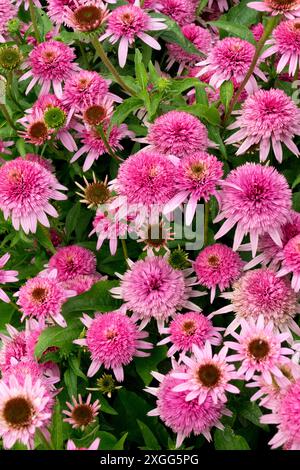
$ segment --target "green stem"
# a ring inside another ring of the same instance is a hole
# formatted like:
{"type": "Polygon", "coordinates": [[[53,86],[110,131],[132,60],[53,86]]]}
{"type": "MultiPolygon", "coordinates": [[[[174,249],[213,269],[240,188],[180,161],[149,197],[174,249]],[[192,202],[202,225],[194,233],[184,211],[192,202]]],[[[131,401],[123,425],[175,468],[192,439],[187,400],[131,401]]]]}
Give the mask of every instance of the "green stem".
{"type": "Polygon", "coordinates": [[[83,56],[84,65],[87,70],[89,70],[89,64],[86,52],[82,43],[78,41],[77,43],[81,53],[82,58],[83,56]]]}
{"type": "Polygon", "coordinates": [[[118,163],[123,161],[123,159],[116,155],[110,145],[104,130],[102,125],[100,123],[97,127],[97,129],[106,148],[109,155],[117,161],[118,163]]]}
{"type": "Polygon", "coordinates": [[[267,39],[268,39],[274,28],[278,23],[281,17],[278,15],[276,16],[271,16],[268,21],[264,30],[264,32],[257,44],[256,50],[251,64],[245,77],[232,99],[228,110],[223,119],[224,125],[232,113],[235,106],[245,87],[253,73],[258,61],[259,57],[267,39]]]}
{"type": "Polygon", "coordinates": [[[36,18],[35,9],[34,5],[32,0],[29,0],[29,9],[32,23],[34,31],[35,37],[38,43],[42,42],[41,41],[41,38],[36,18]]]}
{"type": "Polygon", "coordinates": [[[102,46],[97,38],[93,38],[95,39],[92,39],[92,43],[97,53],[104,64],[114,77],[116,82],[122,87],[125,92],[132,96],[136,96],[136,92],[128,86],[126,84],[123,80],[114,66],[110,61],[105,52],[102,46]]]}
{"type": "Polygon", "coordinates": [[[5,104],[3,103],[1,104],[0,102],[0,109],[7,122],[14,131],[18,130],[17,129],[11,117],[5,104]]]}
{"type": "Polygon", "coordinates": [[[207,246],[208,242],[208,234],[209,220],[210,206],[209,201],[208,201],[204,203],[204,246],[207,246]]]}
{"type": "Polygon", "coordinates": [[[10,70],[7,76],[7,93],[10,97],[11,99],[19,109],[22,113],[24,113],[24,109],[21,107],[16,98],[14,93],[13,84],[13,72],[11,71],[10,70]]]}
{"type": "Polygon", "coordinates": [[[121,241],[124,257],[126,262],[127,262],[128,256],[128,252],[125,239],[121,239],[121,241]]]}

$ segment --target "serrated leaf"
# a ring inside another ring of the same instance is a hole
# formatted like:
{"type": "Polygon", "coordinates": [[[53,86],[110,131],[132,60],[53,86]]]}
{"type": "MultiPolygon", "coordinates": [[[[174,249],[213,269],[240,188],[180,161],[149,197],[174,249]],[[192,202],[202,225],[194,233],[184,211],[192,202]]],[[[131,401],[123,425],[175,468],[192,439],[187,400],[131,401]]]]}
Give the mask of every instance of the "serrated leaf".
{"type": "Polygon", "coordinates": [[[156,438],[153,433],[147,425],[138,419],[137,418],[137,422],[140,429],[146,445],[149,450],[160,450],[161,448],[156,438]]]}
{"type": "Polygon", "coordinates": [[[216,450],[251,450],[246,440],[240,435],[236,435],[232,429],[227,426],[222,430],[217,429],[214,434],[214,444],[216,450]]]}

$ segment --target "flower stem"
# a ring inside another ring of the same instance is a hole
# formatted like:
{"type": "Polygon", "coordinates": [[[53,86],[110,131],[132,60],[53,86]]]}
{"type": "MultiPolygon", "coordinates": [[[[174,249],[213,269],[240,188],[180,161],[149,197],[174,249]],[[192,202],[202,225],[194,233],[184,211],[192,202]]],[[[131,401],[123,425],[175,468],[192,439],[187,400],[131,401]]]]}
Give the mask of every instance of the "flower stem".
{"type": "Polygon", "coordinates": [[[127,262],[128,256],[128,252],[125,239],[122,238],[121,241],[124,257],[126,262],[127,262]]]}
{"type": "Polygon", "coordinates": [[[117,161],[118,163],[123,161],[123,159],[116,155],[110,145],[104,130],[102,125],[100,123],[97,127],[97,129],[106,148],[109,155],[117,161]]]}
{"type": "Polygon", "coordinates": [[[0,103],[0,109],[7,122],[11,128],[15,131],[17,130],[17,129],[11,117],[5,104],[4,103],[0,103]]]}
{"type": "Polygon", "coordinates": [[[232,112],[235,106],[245,87],[253,73],[258,61],[260,55],[265,43],[275,27],[278,23],[280,19],[280,15],[275,16],[271,16],[268,20],[262,36],[258,42],[254,56],[252,62],[246,75],[244,79],[237,90],[232,99],[228,110],[223,119],[223,122],[226,123],[232,112]]]}
{"type": "Polygon", "coordinates": [[[207,246],[208,242],[208,234],[209,218],[210,208],[209,201],[208,201],[204,203],[204,246],[207,246]]]}
{"type": "Polygon", "coordinates": [[[42,42],[41,41],[41,38],[36,18],[35,9],[34,5],[32,0],[29,0],[29,9],[32,23],[34,31],[35,37],[38,43],[42,42]]]}
{"type": "Polygon", "coordinates": [[[97,53],[104,64],[114,77],[116,82],[122,87],[124,91],[130,95],[135,96],[136,92],[128,86],[126,84],[123,80],[114,66],[110,61],[105,52],[102,46],[96,37],[95,39],[92,39],[92,43],[97,53]]]}

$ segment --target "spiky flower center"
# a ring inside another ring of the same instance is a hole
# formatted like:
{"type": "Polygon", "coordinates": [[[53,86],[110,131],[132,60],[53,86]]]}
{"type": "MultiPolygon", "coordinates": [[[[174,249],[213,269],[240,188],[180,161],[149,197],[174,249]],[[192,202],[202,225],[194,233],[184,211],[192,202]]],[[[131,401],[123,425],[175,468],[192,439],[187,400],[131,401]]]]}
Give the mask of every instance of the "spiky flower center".
{"type": "Polygon", "coordinates": [[[212,364],[206,364],[201,366],[200,366],[197,372],[197,377],[201,384],[202,384],[206,387],[212,388],[213,387],[217,385],[221,377],[221,372],[219,368],[216,365],[212,364]]]}
{"type": "Polygon", "coordinates": [[[190,174],[192,178],[197,180],[201,180],[205,177],[206,173],[206,167],[205,163],[199,162],[198,163],[192,164],[190,168],[190,174]]]}
{"type": "Polygon", "coordinates": [[[118,333],[115,329],[111,328],[112,329],[108,329],[105,334],[106,338],[106,339],[111,340],[116,339],[114,338],[118,337],[118,333]]]}
{"type": "Polygon", "coordinates": [[[56,129],[61,128],[64,124],[66,120],[66,115],[64,111],[61,108],[57,107],[50,107],[45,111],[44,116],[44,118],[46,125],[52,129],[56,129]]]}
{"type": "Polygon", "coordinates": [[[7,401],[4,407],[3,412],[3,416],[5,421],[12,427],[16,429],[21,429],[26,427],[30,425],[31,419],[33,415],[33,408],[32,404],[26,397],[22,396],[18,396],[12,398],[7,401]]]}
{"type": "Polygon", "coordinates": [[[195,322],[191,320],[188,320],[184,322],[182,326],[182,330],[186,336],[190,336],[194,334],[197,328],[195,322]]]}
{"type": "Polygon", "coordinates": [[[85,404],[80,404],[76,406],[75,406],[72,412],[72,417],[75,423],[79,426],[86,426],[92,422],[94,418],[93,412],[91,407],[89,405],[85,404]]]}
{"type": "Polygon", "coordinates": [[[300,7],[300,3],[299,0],[266,0],[267,5],[271,7],[272,9],[280,11],[287,11],[293,9],[293,10],[298,8],[300,7]]]}
{"type": "Polygon", "coordinates": [[[92,105],[85,110],[84,113],[83,117],[86,122],[91,125],[98,125],[100,124],[106,119],[107,115],[106,109],[103,106],[99,105],[92,105]]]}
{"type": "Polygon", "coordinates": [[[99,379],[97,381],[97,385],[100,392],[105,393],[111,393],[115,388],[115,381],[112,376],[107,374],[103,374],[103,376],[99,379]]]}
{"type": "Polygon", "coordinates": [[[149,246],[152,246],[156,248],[164,245],[166,241],[166,234],[161,224],[152,224],[154,225],[149,225],[147,231],[147,237],[145,241],[149,246]]]}
{"type": "Polygon", "coordinates": [[[46,299],[47,295],[48,292],[46,288],[42,287],[37,287],[33,289],[31,293],[31,296],[33,300],[39,303],[43,303],[46,299]]]}
{"type": "Polygon", "coordinates": [[[132,13],[128,12],[127,12],[120,16],[121,21],[127,26],[131,26],[133,24],[134,20],[134,15],[132,13]]]}
{"type": "Polygon", "coordinates": [[[209,256],[208,255],[207,261],[209,266],[214,267],[218,267],[220,264],[220,260],[218,256],[214,254],[209,256]]]}
{"type": "Polygon", "coordinates": [[[96,182],[89,184],[85,189],[84,194],[86,201],[87,201],[92,204],[97,205],[103,204],[109,200],[110,196],[110,192],[105,183],[101,182],[96,182]]]}
{"type": "Polygon", "coordinates": [[[83,6],[79,8],[74,12],[74,16],[77,23],[82,31],[93,31],[97,29],[101,24],[103,16],[102,10],[93,5],[88,6],[83,6]]]}
{"type": "Polygon", "coordinates": [[[41,139],[46,140],[48,136],[48,129],[46,125],[43,121],[38,121],[34,123],[29,127],[28,132],[29,137],[30,137],[34,139],[41,139]]]}
{"type": "Polygon", "coordinates": [[[42,56],[45,62],[50,63],[51,63],[56,59],[57,55],[55,51],[53,50],[47,50],[42,53],[42,56]]]}
{"type": "Polygon", "coordinates": [[[185,252],[180,248],[178,248],[171,252],[171,253],[168,260],[169,264],[175,269],[183,269],[187,267],[189,265],[188,260],[188,256],[186,252],[185,252]]]}
{"type": "Polygon", "coordinates": [[[251,356],[257,360],[265,359],[268,355],[270,349],[269,345],[267,341],[260,338],[258,338],[251,341],[248,346],[248,350],[251,356]]]}
{"type": "Polygon", "coordinates": [[[0,66],[5,69],[8,70],[12,70],[16,68],[20,65],[21,59],[21,55],[17,47],[1,47],[0,50],[0,66]]]}

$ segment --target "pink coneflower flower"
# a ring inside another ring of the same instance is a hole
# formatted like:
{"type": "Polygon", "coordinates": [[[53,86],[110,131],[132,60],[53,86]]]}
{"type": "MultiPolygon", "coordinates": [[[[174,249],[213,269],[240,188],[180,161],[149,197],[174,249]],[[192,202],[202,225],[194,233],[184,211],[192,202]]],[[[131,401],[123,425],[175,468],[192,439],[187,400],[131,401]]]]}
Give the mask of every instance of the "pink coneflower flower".
{"type": "Polygon", "coordinates": [[[186,372],[175,372],[171,374],[174,378],[181,379],[183,382],[173,388],[174,392],[188,391],[186,398],[186,402],[198,398],[199,405],[203,404],[208,397],[211,397],[214,404],[220,402],[224,403],[227,401],[226,392],[235,393],[235,394],[241,391],[229,382],[239,378],[233,365],[227,362],[227,357],[228,347],[223,347],[218,354],[213,355],[211,345],[208,340],[202,349],[195,345],[192,346],[194,356],[190,357],[182,356],[182,360],[187,366],[186,372]]]}
{"type": "Polygon", "coordinates": [[[143,251],[147,251],[148,255],[156,253],[159,253],[162,248],[167,252],[169,252],[168,242],[174,239],[174,234],[171,230],[171,228],[164,224],[164,221],[161,221],[157,223],[147,223],[142,224],[140,228],[138,228],[136,232],[139,237],[137,243],[144,243],[143,251]]]}
{"type": "Polygon", "coordinates": [[[225,218],[226,220],[221,228],[215,236],[215,239],[222,237],[237,224],[233,245],[234,250],[238,249],[245,235],[249,234],[252,251],[252,256],[255,256],[257,249],[259,236],[268,233],[277,245],[282,246],[282,234],[281,227],[290,220],[291,198],[291,191],[284,176],[279,173],[274,167],[263,166],[259,164],[247,163],[230,172],[225,181],[220,182],[224,189],[219,193],[220,201],[220,212],[214,222],[218,222],[225,218]]]}
{"type": "Polygon", "coordinates": [[[68,198],[59,191],[68,189],[59,183],[54,175],[37,163],[25,160],[20,157],[6,163],[0,167],[0,207],[6,220],[11,216],[13,227],[17,230],[22,227],[25,233],[36,232],[37,222],[40,222],[43,226],[49,227],[48,214],[55,218],[59,214],[49,202],[50,199],[59,200],[64,200],[68,198]]]}
{"type": "Polygon", "coordinates": [[[0,43],[5,43],[7,39],[7,24],[9,21],[17,16],[17,9],[11,0],[0,0],[0,43]]]}
{"type": "Polygon", "coordinates": [[[178,23],[179,26],[183,26],[191,23],[195,21],[196,15],[196,5],[190,0],[160,0],[157,9],[167,16],[168,16],[178,23]]]}
{"type": "Polygon", "coordinates": [[[269,443],[273,449],[284,445],[291,450],[300,450],[300,378],[295,383],[291,383],[285,390],[283,394],[275,401],[272,413],[261,417],[261,422],[267,424],[276,424],[278,431],[269,443]]]}
{"type": "Polygon", "coordinates": [[[271,13],[272,16],[281,15],[285,15],[288,19],[292,19],[296,18],[300,16],[300,5],[299,0],[266,0],[262,1],[257,1],[248,3],[247,6],[261,12],[266,12],[271,13]]]}
{"type": "Polygon", "coordinates": [[[219,345],[222,341],[222,337],[219,332],[223,328],[216,328],[209,319],[199,312],[188,312],[183,314],[176,314],[172,321],[170,323],[169,327],[163,329],[162,333],[169,335],[158,343],[158,345],[163,345],[171,342],[172,344],[167,353],[168,357],[172,356],[177,352],[191,352],[193,344],[202,349],[207,341],[214,345],[219,345]]]}
{"type": "MultiPolygon", "coordinates": [[[[202,434],[209,441],[211,441],[211,429],[215,427],[222,429],[224,428],[220,420],[223,415],[231,416],[231,412],[225,408],[223,403],[213,403],[212,398],[208,396],[201,405],[197,399],[186,401],[187,391],[174,392],[174,388],[182,383],[182,379],[179,380],[173,377],[171,371],[165,376],[156,372],[151,373],[160,383],[158,388],[148,387],[144,390],[157,397],[156,408],[152,410],[147,414],[150,416],[158,416],[163,422],[167,426],[177,435],[176,442],[176,448],[180,447],[185,438],[189,437],[192,433],[196,436],[202,434]]],[[[176,371],[184,373],[185,367],[176,366],[176,371]]]]}
{"type": "Polygon", "coordinates": [[[37,84],[42,86],[40,93],[41,95],[49,93],[52,85],[55,94],[58,98],[62,98],[62,82],[66,81],[71,76],[74,71],[78,70],[78,66],[73,62],[76,57],[73,49],[60,41],[51,40],[38,45],[30,52],[27,64],[31,69],[23,75],[19,80],[26,80],[31,77],[32,78],[26,90],[26,95],[37,84]]]}
{"type": "Polygon", "coordinates": [[[128,47],[133,44],[136,38],[138,38],[151,47],[157,50],[161,49],[159,43],[153,37],[146,33],[146,31],[155,31],[165,29],[168,27],[162,22],[166,21],[162,18],[153,18],[142,9],[140,7],[133,5],[122,5],[112,11],[108,19],[108,26],[105,33],[101,36],[100,40],[109,38],[110,42],[114,44],[119,40],[118,56],[120,68],[125,66],[128,53],[128,47]]]}
{"type": "MultiPolygon", "coordinates": [[[[206,29],[196,25],[192,23],[184,25],[181,29],[183,34],[187,39],[193,43],[200,53],[207,54],[211,48],[212,42],[212,38],[210,32],[206,29]]],[[[167,71],[171,68],[175,62],[179,63],[178,75],[180,75],[185,68],[192,66],[198,61],[201,54],[193,54],[188,52],[181,48],[178,44],[173,43],[168,43],[167,47],[169,59],[168,60],[167,71]]]]}
{"type": "Polygon", "coordinates": [[[18,120],[26,130],[20,131],[19,135],[28,142],[37,146],[45,144],[51,137],[55,130],[48,128],[48,127],[44,119],[44,115],[41,110],[37,110],[31,114],[27,114],[22,118],[18,120]]]}
{"type": "Polygon", "coordinates": [[[22,381],[14,375],[10,375],[7,381],[2,379],[0,382],[0,435],[3,440],[3,447],[9,449],[18,441],[33,449],[35,433],[37,429],[46,434],[46,427],[50,424],[51,418],[51,413],[48,405],[52,398],[50,393],[40,379],[35,379],[28,373],[22,381]]]}
{"type": "Polygon", "coordinates": [[[145,258],[134,263],[129,261],[130,268],[126,271],[124,275],[117,275],[121,278],[120,286],[115,288],[111,289],[113,296],[123,300],[127,309],[132,311],[135,318],[142,319],[142,326],[145,326],[152,318],[156,319],[160,330],[163,326],[166,319],[175,315],[176,311],[185,308],[195,311],[200,311],[200,308],[189,300],[189,297],[196,297],[206,294],[199,291],[193,291],[192,287],[197,282],[195,277],[188,278],[192,271],[190,268],[182,271],[172,268],[165,257],[157,256],[149,256],[145,258]]]}
{"type": "MultiPolygon", "coordinates": [[[[79,134],[82,144],[81,148],[75,153],[70,162],[72,163],[85,153],[87,153],[83,167],[83,172],[88,171],[96,160],[101,156],[106,153],[107,153],[107,149],[99,133],[95,128],[87,129],[83,127],[79,134]]],[[[127,124],[121,124],[119,127],[113,126],[109,134],[108,141],[111,148],[114,151],[124,149],[120,142],[123,138],[127,137],[131,138],[134,137],[134,133],[128,130],[127,124]]],[[[104,126],[104,131],[107,132],[107,126],[104,126]]]]}
{"type": "MultiPolygon", "coordinates": [[[[103,32],[101,28],[107,20],[109,16],[109,12],[106,5],[100,0],[75,0],[73,5],[68,5],[65,9],[65,17],[64,21],[68,27],[72,28],[76,31],[83,33],[99,33],[103,32]]],[[[113,1],[109,3],[114,3],[113,1]]]]}
{"type": "Polygon", "coordinates": [[[71,246],[60,247],[57,251],[50,259],[47,267],[51,270],[57,270],[57,278],[59,282],[63,281],[67,281],[74,278],[79,275],[96,275],[96,258],[93,252],[90,250],[77,245],[69,245],[71,246]]]}
{"type": "Polygon", "coordinates": [[[7,148],[10,147],[14,145],[14,142],[12,141],[5,141],[1,139],[0,140],[0,154],[5,154],[10,155],[12,153],[10,149],[7,148]]]}
{"type": "Polygon", "coordinates": [[[186,224],[189,225],[192,223],[197,207],[198,201],[202,199],[207,202],[212,195],[216,195],[216,187],[223,175],[223,164],[216,157],[205,152],[198,152],[184,157],[180,160],[176,170],[174,183],[176,191],[176,195],[168,202],[164,208],[164,213],[168,214],[181,204],[188,199],[185,216],[186,224]]]}
{"type": "Polygon", "coordinates": [[[283,276],[289,273],[292,273],[292,278],[291,285],[295,292],[300,292],[300,234],[298,234],[288,242],[285,246],[282,251],[283,257],[282,267],[277,274],[277,276],[283,276]]]}
{"type": "MultiPolygon", "coordinates": [[[[218,88],[226,81],[230,80],[234,77],[237,83],[241,83],[246,75],[252,62],[255,52],[255,47],[250,43],[239,38],[232,37],[228,37],[217,42],[208,55],[207,59],[196,64],[197,65],[203,67],[197,75],[200,77],[208,72],[213,72],[209,82],[211,86],[218,88]]],[[[245,88],[248,93],[252,93],[258,88],[254,74],[266,82],[267,80],[263,72],[256,66],[252,74],[245,87],[245,88]]]]}
{"type": "Polygon", "coordinates": [[[75,444],[72,440],[68,440],[67,445],[67,450],[72,451],[77,451],[94,450],[98,450],[100,443],[100,438],[96,438],[88,448],[78,447],[77,448],[75,444]]]}
{"type": "Polygon", "coordinates": [[[54,24],[59,25],[65,23],[66,15],[67,11],[67,7],[74,8],[75,6],[75,1],[73,0],[47,0],[47,12],[50,19],[54,24]]]}
{"type": "Polygon", "coordinates": [[[217,287],[222,291],[230,287],[232,283],[238,279],[242,273],[243,266],[244,264],[239,255],[230,248],[222,244],[215,244],[206,247],[200,252],[195,261],[193,266],[200,284],[211,290],[210,302],[212,303],[215,297],[217,287]]]}
{"type": "MultiPolygon", "coordinates": [[[[18,280],[17,275],[18,277],[18,271],[12,270],[4,270],[2,269],[8,261],[10,259],[10,255],[11,254],[7,253],[0,258],[0,284],[4,284],[12,282],[17,282],[18,280]]],[[[0,288],[0,299],[6,303],[10,303],[10,299],[7,295],[3,290],[4,289],[0,288]]]]}
{"type": "Polygon", "coordinates": [[[42,324],[46,321],[51,322],[55,322],[62,327],[66,327],[67,325],[65,320],[61,313],[62,306],[69,297],[76,295],[77,292],[65,290],[56,277],[56,270],[46,275],[48,277],[35,277],[30,279],[22,286],[18,292],[14,295],[18,297],[17,306],[18,304],[23,315],[22,316],[21,321],[23,321],[26,317],[35,318],[42,324]]]}
{"type": "Polygon", "coordinates": [[[239,334],[232,332],[232,336],[235,338],[236,342],[231,341],[225,342],[226,346],[236,351],[236,354],[227,357],[228,362],[241,362],[241,365],[237,372],[239,376],[244,376],[246,381],[250,380],[254,376],[255,372],[259,372],[268,384],[272,384],[272,374],[276,377],[282,378],[283,376],[279,366],[291,361],[285,356],[293,354],[293,349],[282,347],[281,343],[289,338],[289,333],[278,333],[274,332],[274,326],[272,321],[264,322],[264,316],[260,315],[256,321],[252,317],[248,321],[241,319],[241,333],[239,334]]]}
{"type": "Polygon", "coordinates": [[[48,172],[54,173],[55,171],[55,169],[53,165],[51,160],[45,158],[39,155],[30,153],[27,153],[24,157],[24,159],[32,162],[37,163],[41,166],[45,168],[48,172]]]}
{"type": "Polygon", "coordinates": [[[201,122],[198,118],[186,112],[173,110],[166,113],[155,119],[154,123],[150,125],[147,140],[157,151],[166,154],[171,154],[180,157],[187,155],[191,155],[192,153],[206,150],[208,146],[211,146],[209,141],[206,127],[201,122]]]}
{"type": "Polygon", "coordinates": [[[81,320],[87,329],[86,338],[75,340],[74,343],[87,347],[91,355],[92,361],[87,374],[90,377],[94,376],[98,371],[102,365],[107,369],[112,368],[117,381],[124,381],[124,373],[123,366],[127,365],[132,361],[134,356],[141,357],[145,357],[150,354],[140,351],[140,349],[152,349],[152,344],[143,340],[148,337],[148,333],[140,330],[133,320],[120,311],[117,311],[100,314],[96,314],[94,319],[90,318],[88,315],[84,314],[81,320]]]}
{"type": "MultiPolygon", "coordinates": [[[[24,9],[27,10],[29,9],[29,0],[16,0],[16,7],[19,8],[23,3],[24,5],[24,9]]],[[[42,9],[42,6],[39,0],[33,0],[34,5],[38,8],[41,9],[42,9]]]]}
{"type": "Polygon", "coordinates": [[[172,160],[163,155],[153,151],[141,151],[136,154],[131,156],[120,165],[117,178],[113,184],[113,187],[122,199],[126,200],[127,204],[131,205],[142,205],[150,209],[155,205],[161,210],[163,206],[174,196],[175,190],[174,179],[176,168],[172,160]]]}
{"type": "Polygon", "coordinates": [[[82,106],[78,115],[83,121],[88,130],[92,126],[102,125],[108,123],[113,113],[114,108],[113,107],[113,103],[112,99],[106,98],[100,98],[97,96],[92,99],[86,101],[88,102],[83,106],[82,106]]]}
{"type": "Polygon", "coordinates": [[[210,315],[222,314],[230,312],[234,312],[236,317],[226,330],[227,335],[238,328],[242,319],[248,320],[252,318],[256,321],[261,313],[263,315],[265,322],[272,321],[275,326],[284,332],[291,330],[300,336],[300,329],[294,319],[297,313],[300,313],[298,301],[298,297],[292,289],[288,280],[277,277],[274,271],[265,268],[246,272],[242,277],[233,284],[233,291],[226,293],[220,295],[231,301],[231,304],[218,310],[210,315]]]}
{"type": "Polygon", "coordinates": [[[296,135],[300,135],[300,111],[291,98],[286,95],[284,91],[277,89],[271,89],[269,90],[260,90],[248,97],[242,106],[241,110],[236,112],[239,116],[234,123],[227,127],[230,130],[239,128],[239,130],[226,140],[226,144],[242,143],[236,153],[236,155],[240,155],[246,152],[250,147],[259,145],[259,154],[261,163],[266,161],[270,151],[271,145],[278,163],[282,163],[282,142],[294,155],[299,156],[299,151],[292,139],[296,135]]]}
{"type": "Polygon", "coordinates": [[[73,403],[66,402],[66,404],[69,409],[67,410],[63,410],[63,412],[67,417],[63,421],[68,423],[72,425],[72,428],[84,430],[85,426],[86,427],[95,421],[98,414],[101,406],[99,400],[96,400],[93,404],[91,401],[92,396],[90,393],[84,403],[80,394],[78,396],[78,401],[73,395],[72,399],[73,403]]]}
{"type": "Polygon", "coordinates": [[[264,32],[264,27],[262,23],[259,23],[254,25],[250,28],[255,40],[256,41],[258,42],[262,36],[264,32]]]}
{"type": "Polygon", "coordinates": [[[97,274],[83,275],[78,275],[73,278],[67,280],[62,283],[63,287],[68,290],[75,291],[77,295],[79,295],[90,290],[93,285],[98,282],[102,280],[102,281],[107,279],[107,276],[101,276],[100,274],[96,273],[97,274]]]}
{"type": "Polygon", "coordinates": [[[208,3],[207,7],[210,8],[212,8],[213,4],[217,6],[220,12],[223,12],[228,10],[228,4],[227,0],[209,0],[208,3]]]}

